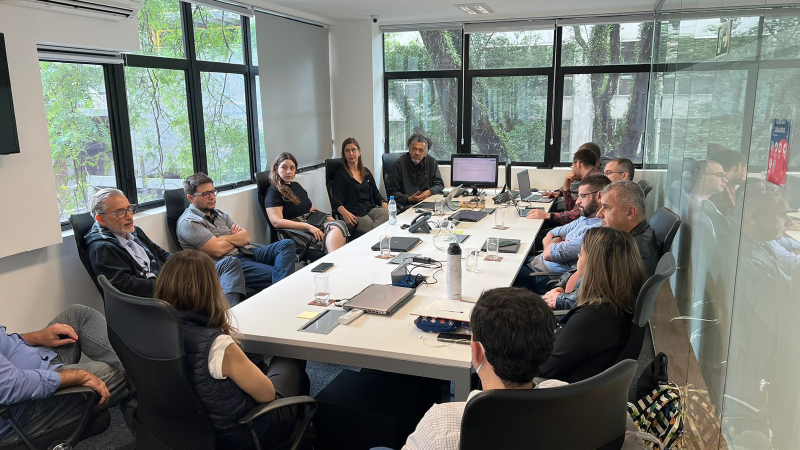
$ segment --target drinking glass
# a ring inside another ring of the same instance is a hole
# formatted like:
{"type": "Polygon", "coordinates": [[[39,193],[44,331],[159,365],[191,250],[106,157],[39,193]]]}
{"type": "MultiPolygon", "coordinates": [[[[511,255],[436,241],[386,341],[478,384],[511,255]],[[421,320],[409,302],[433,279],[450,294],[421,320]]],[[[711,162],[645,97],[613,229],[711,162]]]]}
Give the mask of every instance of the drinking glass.
{"type": "Polygon", "coordinates": [[[499,238],[495,237],[491,237],[487,239],[487,260],[497,260],[499,255],[499,238]]]}
{"type": "Polygon", "coordinates": [[[495,209],[494,213],[495,219],[495,227],[493,228],[500,229],[505,229],[504,222],[505,209],[501,209],[497,208],[499,209],[495,209]]]}
{"type": "Polygon", "coordinates": [[[434,202],[434,214],[438,216],[438,215],[442,215],[444,214],[443,209],[444,201],[443,199],[439,199],[434,202]]]}
{"type": "Polygon", "coordinates": [[[315,294],[315,303],[320,306],[327,306],[330,298],[329,285],[329,274],[317,274],[314,276],[315,294]]]}
{"type": "Polygon", "coordinates": [[[475,273],[478,272],[479,249],[473,248],[469,248],[464,250],[466,256],[465,269],[469,272],[475,273]]]}
{"type": "Polygon", "coordinates": [[[391,250],[391,242],[392,236],[386,235],[381,237],[380,244],[380,258],[388,259],[392,257],[391,250]]]}

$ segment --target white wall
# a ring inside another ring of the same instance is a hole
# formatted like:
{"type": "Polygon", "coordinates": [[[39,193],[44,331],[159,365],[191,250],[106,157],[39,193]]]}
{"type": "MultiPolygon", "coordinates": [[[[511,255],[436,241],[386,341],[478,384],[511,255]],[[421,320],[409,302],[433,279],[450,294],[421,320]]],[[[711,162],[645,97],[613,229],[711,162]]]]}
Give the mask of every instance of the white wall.
{"type": "Polygon", "coordinates": [[[0,220],[0,258],[22,252],[41,248],[62,242],[51,157],[36,43],[53,43],[120,50],[135,50],[139,48],[136,21],[131,19],[121,22],[116,22],[0,4],[0,32],[5,35],[16,120],[21,149],[19,154],[0,157],[0,207],[18,220],[0,220]],[[37,180],[34,185],[29,180],[37,180]]]}

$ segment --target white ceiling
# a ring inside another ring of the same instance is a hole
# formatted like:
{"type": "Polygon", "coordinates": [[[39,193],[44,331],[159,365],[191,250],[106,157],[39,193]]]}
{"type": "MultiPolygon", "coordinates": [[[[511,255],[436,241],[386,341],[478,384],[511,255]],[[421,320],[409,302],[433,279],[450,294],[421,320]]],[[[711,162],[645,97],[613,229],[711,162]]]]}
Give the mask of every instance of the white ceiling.
{"type": "Polygon", "coordinates": [[[350,19],[367,19],[371,16],[379,16],[379,23],[419,23],[445,21],[483,21],[516,18],[528,18],[562,16],[591,15],[607,13],[642,12],[652,12],[656,0],[482,0],[496,12],[490,15],[472,16],[466,14],[453,5],[460,3],[471,3],[481,0],[268,0],[271,4],[290,9],[309,15],[335,20],[350,19]]]}

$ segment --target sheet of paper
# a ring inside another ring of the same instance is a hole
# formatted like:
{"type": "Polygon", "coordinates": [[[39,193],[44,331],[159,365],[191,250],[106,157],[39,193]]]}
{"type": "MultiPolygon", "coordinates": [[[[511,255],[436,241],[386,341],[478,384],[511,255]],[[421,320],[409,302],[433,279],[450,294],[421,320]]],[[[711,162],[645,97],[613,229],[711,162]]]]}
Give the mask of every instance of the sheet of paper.
{"type": "Polygon", "coordinates": [[[475,303],[468,302],[447,300],[436,300],[424,308],[421,308],[411,313],[412,315],[436,317],[441,318],[469,322],[471,312],[475,303]]]}
{"type": "Polygon", "coordinates": [[[305,311],[297,316],[299,318],[308,320],[313,318],[319,313],[317,312],[309,311],[305,311]]]}

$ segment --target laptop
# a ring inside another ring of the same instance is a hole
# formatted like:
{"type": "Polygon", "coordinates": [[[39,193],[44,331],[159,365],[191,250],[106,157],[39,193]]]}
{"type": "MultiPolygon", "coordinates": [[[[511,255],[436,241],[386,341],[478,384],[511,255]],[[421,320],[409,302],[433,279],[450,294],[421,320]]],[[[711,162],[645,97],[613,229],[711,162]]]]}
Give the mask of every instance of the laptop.
{"type": "Polygon", "coordinates": [[[521,201],[536,201],[540,200],[543,196],[537,192],[532,192],[529,175],[529,169],[518,173],[518,182],[520,198],[521,201]]]}
{"type": "MultiPolygon", "coordinates": [[[[462,184],[457,187],[452,189],[444,199],[443,205],[448,205],[453,199],[457,193],[461,190],[462,184]]],[[[415,208],[430,210],[433,210],[435,207],[435,202],[423,202],[416,205],[415,204],[415,208]]],[[[454,203],[458,203],[457,201],[454,203]]]]}
{"type": "MultiPolygon", "coordinates": [[[[421,239],[413,237],[392,237],[390,244],[390,252],[408,252],[422,242],[421,239]]],[[[380,241],[374,245],[370,248],[374,251],[380,251],[380,241]]]]}
{"type": "Polygon", "coordinates": [[[529,213],[534,210],[540,210],[544,211],[544,207],[531,207],[527,208],[520,208],[518,211],[519,216],[522,217],[526,217],[528,213],[529,213]]]}
{"type": "Polygon", "coordinates": [[[450,220],[454,220],[462,222],[477,222],[485,217],[489,213],[485,211],[461,210],[448,217],[450,220]]]}
{"type": "Polygon", "coordinates": [[[395,312],[414,296],[416,289],[389,285],[372,284],[351,298],[343,307],[348,310],[357,309],[371,314],[391,315],[395,312]]]}

